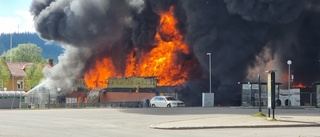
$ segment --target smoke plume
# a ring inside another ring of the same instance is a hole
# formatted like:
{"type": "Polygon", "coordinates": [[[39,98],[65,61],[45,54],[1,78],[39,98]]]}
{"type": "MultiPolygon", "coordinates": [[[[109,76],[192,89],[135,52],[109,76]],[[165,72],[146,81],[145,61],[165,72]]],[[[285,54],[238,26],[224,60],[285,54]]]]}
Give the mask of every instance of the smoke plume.
{"type": "MultiPolygon", "coordinates": [[[[49,78],[48,87],[55,88],[62,86],[67,88],[72,83],[71,79],[86,72],[90,67],[94,66],[95,60],[106,56],[112,58],[118,71],[124,73],[126,57],[132,49],[137,48],[135,56],[151,50],[155,45],[154,36],[158,30],[160,14],[169,10],[173,5],[175,17],[178,21],[177,27],[184,38],[192,53],[187,58],[195,58],[199,63],[201,68],[194,68],[205,74],[209,74],[208,65],[208,57],[206,53],[211,53],[212,59],[213,92],[215,93],[216,102],[229,105],[239,101],[240,89],[237,84],[240,81],[255,81],[258,73],[265,79],[265,69],[277,69],[277,81],[284,84],[287,80],[282,78],[287,74],[287,60],[292,60],[292,70],[295,77],[295,82],[301,82],[308,85],[318,80],[320,64],[319,65],[320,23],[320,3],[315,0],[256,0],[252,1],[242,0],[160,0],[42,0],[33,0],[30,11],[34,17],[35,27],[42,38],[63,43],[66,52],[58,58],[60,63],[45,72],[49,78]]],[[[192,75],[190,81],[183,84],[185,90],[189,89],[186,94],[190,95],[201,96],[201,92],[209,92],[208,81],[208,77],[196,76],[192,75]]]]}

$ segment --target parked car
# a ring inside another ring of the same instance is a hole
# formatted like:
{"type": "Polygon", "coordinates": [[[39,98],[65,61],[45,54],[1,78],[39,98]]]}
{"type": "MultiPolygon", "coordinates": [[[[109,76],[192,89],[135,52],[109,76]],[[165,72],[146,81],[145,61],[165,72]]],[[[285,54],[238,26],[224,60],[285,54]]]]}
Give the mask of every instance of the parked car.
{"type": "Polygon", "coordinates": [[[181,107],[185,106],[184,102],[183,102],[179,100],[174,97],[170,96],[157,96],[153,97],[150,101],[150,107],[181,107]]]}

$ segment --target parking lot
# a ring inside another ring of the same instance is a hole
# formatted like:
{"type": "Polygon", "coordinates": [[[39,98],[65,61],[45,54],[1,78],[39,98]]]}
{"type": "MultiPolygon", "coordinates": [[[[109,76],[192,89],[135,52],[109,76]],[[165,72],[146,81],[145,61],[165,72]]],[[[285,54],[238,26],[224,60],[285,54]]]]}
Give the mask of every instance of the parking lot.
{"type": "MultiPolygon", "coordinates": [[[[218,129],[196,130],[165,130],[151,129],[149,125],[171,121],[178,121],[211,117],[218,117],[223,115],[227,116],[238,115],[249,115],[257,112],[257,109],[248,109],[224,107],[207,108],[195,107],[185,107],[181,108],[121,108],[67,109],[19,110],[0,110],[1,123],[0,126],[0,136],[35,136],[39,137],[43,136],[47,137],[54,136],[128,136],[132,137],[151,136],[155,137],[172,136],[194,136],[210,136],[213,134],[218,134],[221,136],[232,136],[236,134],[240,136],[248,136],[252,134],[260,134],[261,136],[273,134],[270,130],[274,130],[288,133],[283,135],[293,136],[291,135],[303,135],[302,131],[291,128],[263,129],[218,129]],[[292,130],[294,132],[288,132],[292,130]]],[[[312,115],[319,115],[319,109],[281,109],[276,112],[282,115],[301,115],[305,116],[312,115]]],[[[313,135],[318,131],[318,127],[312,127],[308,128],[303,128],[303,132],[307,133],[305,135],[313,135]]],[[[262,109],[265,113],[266,109],[262,109]]]]}

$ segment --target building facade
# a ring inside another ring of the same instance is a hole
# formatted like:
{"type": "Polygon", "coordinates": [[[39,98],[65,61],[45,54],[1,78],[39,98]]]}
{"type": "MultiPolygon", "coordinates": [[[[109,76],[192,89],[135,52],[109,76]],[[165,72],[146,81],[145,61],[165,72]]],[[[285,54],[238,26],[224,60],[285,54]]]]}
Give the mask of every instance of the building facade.
{"type": "Polygon", "coordinates": [[[33,63],[29,62],[7,62],[7,66],[10,72],[10,79],[7,85],[3,85],[4,89],[4,90],[11,91],[25,91],[26,89],[25,85],[25,81],[23,79],[26,75],[26,69],[33,63]]]}

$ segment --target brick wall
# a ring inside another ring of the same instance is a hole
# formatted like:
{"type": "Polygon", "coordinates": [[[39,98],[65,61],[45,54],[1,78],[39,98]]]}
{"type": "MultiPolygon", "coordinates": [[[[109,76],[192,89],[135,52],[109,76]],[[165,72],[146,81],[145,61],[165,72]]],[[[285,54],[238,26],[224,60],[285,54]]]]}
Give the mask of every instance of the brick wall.
{"type": "MultiPolygon", "coordinates": [[[[139,99],[139,93],[133,92],[102,92],[100,94],[100,102],[114,102],[131,101],[138,101],[139,99]]],[[[146,99],[150,99],[155,96],[155,93],[140,93],[140,101],[142,101],[146,99]]]]}
{"type": "Polygon", "coordinates": [[[67,99],[68,98],[72,98],[85,97],[87,96],[87,92],[73,92],[66,94],[67,99]]]}

